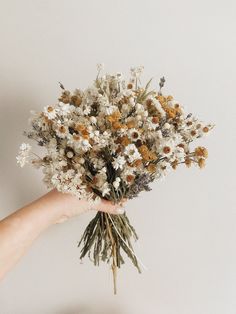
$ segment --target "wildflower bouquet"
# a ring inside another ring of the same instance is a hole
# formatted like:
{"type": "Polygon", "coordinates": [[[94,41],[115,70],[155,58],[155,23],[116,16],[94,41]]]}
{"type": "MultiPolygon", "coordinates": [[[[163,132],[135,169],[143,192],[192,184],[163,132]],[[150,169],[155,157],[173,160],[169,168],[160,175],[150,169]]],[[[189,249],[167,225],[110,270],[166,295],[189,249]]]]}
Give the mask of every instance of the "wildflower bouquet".
{"type": "MultiPolygon", "coordinates": [[[[189,167],[194,163],[203,169],[208,153],[205,147],[190,148],[190,143],[206,134],[212,129],[213,125],[203,123],[190,114],[186,115],[182,106],[170,96],[165,96],[161,93],[166,79],[161,78],[158,90],[150,90],[151,79],[143,88],[140,82],[142,67],[132,68],[130,78],[126,83],[121,74],[109,75],[101,75],[101,66],[98,66],[98,74],[92,86],[83,91],[77,88],[72,94],[61,85],[62,93],[57,104],[46,106],[42,112],[34,114],[31,120],[31,130],[25,133],[28,138],[34,140],[46,150],[42,158],[30,153],[31,148],[29,144],[22,143],[17,161],[21,166],[30,161],[34,167],[42,167],[44,175],[44,182],[51,188],[55,188],[59,191],[72,194],[81,199],[87,199],[91,204],[100,200],[105,199],[116,203],[137,197],[141,191],[149,191],[151,181],[162,179],[170,171],[177,168],[181,163],[189,167]]],[[[100,261],[111,263],[114,281],[114,290],[116,293],[116,271],[124,262],[123,252],[129,257],[136,268],[140,271],[139,262],[133,250],[131,242],[138,237],[126,214],[118,215],[111,215],[107,213],[98,212],[87,227],[78,245],[82,246],[80,259],[87,255],[92,259],[95,265],[99,265],[100,261]]]]}

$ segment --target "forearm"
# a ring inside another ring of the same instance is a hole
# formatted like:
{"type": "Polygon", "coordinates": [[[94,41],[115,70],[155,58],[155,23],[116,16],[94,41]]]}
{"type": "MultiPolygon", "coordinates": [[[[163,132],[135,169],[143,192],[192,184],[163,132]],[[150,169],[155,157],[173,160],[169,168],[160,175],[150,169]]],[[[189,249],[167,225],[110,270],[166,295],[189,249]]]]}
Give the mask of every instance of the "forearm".
{"type": "MultiPolygon", "coordinates": [[[[0,280],[4,275],[4,274],[12,268],[20,258],[26,252],[33,242],[46,228],[55,223],[65,219],[64,214],[64,210],[67,202],[67,198],[72,196],[64,195],[53,190],[32,203],[20,209],[0,222],[0,280]]],[[[79,202],[76,199],[75,202],[79,202]]],[[[82,212],[82,205],[81,210],[82,212]]]]}
{"type": "Polygon", "coordinates": [[[113,204],[109,201],[103,200],[99,203],[98,208],[94,205],[95,207],[91,208],[91,204],[84,200],[80,200],[76,197],[69,194],[64,194],[59,192],[54,189],[42,197],[28,205],[18,210],[14,213],[0,221],[0,280],[17,262],[29,248],[35,239],[48,227],[53,224],[61,222],[71,217],[76,216],[90,209],[97,209],[114,214],[120,214],[125,211],[117,204],[113,204]]]}

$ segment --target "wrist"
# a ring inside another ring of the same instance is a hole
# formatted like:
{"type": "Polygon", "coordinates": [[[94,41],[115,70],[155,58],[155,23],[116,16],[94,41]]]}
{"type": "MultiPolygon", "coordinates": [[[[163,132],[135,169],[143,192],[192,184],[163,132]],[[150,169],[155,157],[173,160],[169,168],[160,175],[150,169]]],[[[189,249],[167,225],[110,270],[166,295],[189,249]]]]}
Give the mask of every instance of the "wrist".
{"type": "Polygon", "coordinates": [[[87,201],[83,200],[79,200],[77,197],[67,193],[63,193],[58,191],[54,189],[50,191],[50,192],[43,196],[44,202],[44,208],[48,213],[48,223],[51,224],[55,224],[60,223],[74,216],[77,216],[82,213],[88,210],[88,205],[87,201]]]}

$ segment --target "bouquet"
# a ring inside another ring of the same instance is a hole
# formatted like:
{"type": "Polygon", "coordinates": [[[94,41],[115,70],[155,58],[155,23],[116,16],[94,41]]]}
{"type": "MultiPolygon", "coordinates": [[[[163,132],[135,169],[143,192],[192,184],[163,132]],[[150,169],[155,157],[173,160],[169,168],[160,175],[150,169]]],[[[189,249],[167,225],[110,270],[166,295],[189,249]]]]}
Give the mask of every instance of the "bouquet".
{"type": "MultiPolygon", "coordinates": [[[[24,142],[21,146],[17,161],[22,167],[29,161],[35,168],[42,168],[45,182],[49,188],[55,188],[59,191],[72,194],[81,199],[85,199],[93,204],[103,199],[117,203],[137,197],[141,191],[150,191],[150,183],[165,177],[169,171],[174,170],[181,164],[191,167],[193,165],[203,168],[208,155],[207,149],[201,146],[190,149],[190,143],[207,134],[214,126],[201,122],[191,114],[186,114],[181,104],[169,95],[163,95],[162,91],[165,81],[164,77],[160,79],[158,89],[150,89],[151,79],[145,86],[141,85],[140,76],[144,67],[131,68],[130,78],[127,82],[120,73],[113,75],[102,75],[102,66],[98,64],[98,74],[92,86],[84,90],[77,89],[73,92],[68,91],[60,82],[62,92],[57,103],[45,107],[42,112],[34,113],[30,121],[31,129],[24,134],[46,150],[42,158],[30,152],[32,147],[24,142]]],[[[116,294],[116,278],[117,270],[124,262],[124,253],[128,256],[140,273],[139,261],[133,250],[132,241],[138,239],[135,229],[130,223],[126,214],[116,215],[101,212],[97,212],[86,228],[79,243],[81,247],[81,259],[88,255],[96,266],[102,261],[111,264],[114,281],[114,290],[116,294]]]]}

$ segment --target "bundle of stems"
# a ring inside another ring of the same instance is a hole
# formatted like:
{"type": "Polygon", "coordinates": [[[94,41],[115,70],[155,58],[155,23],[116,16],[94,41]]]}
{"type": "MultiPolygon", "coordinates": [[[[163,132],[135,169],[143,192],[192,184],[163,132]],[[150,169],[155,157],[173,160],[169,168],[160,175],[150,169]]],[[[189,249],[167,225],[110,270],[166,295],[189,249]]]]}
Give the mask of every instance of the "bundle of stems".
{"type": "Polygon", "coordinates": [[[84,232],[78,246],[82,246],[80,258],[81,260],[87,255],[97,267],[101,261],[111,263],[111,267],[113,275],[113,280],[114,294],[117,294],[117,270],[124,263],[124,259],[122,255],[122,250],[129,257],[140,274],[141,272],[137,258],[135,254],[131,243],[132,239],[137,240],[138,238],[137,234],[134,228],[130,223],[126,214],[118,215],[114,215],[102,212],[97,212],[96,216],[91,220],[84,232]]]}

